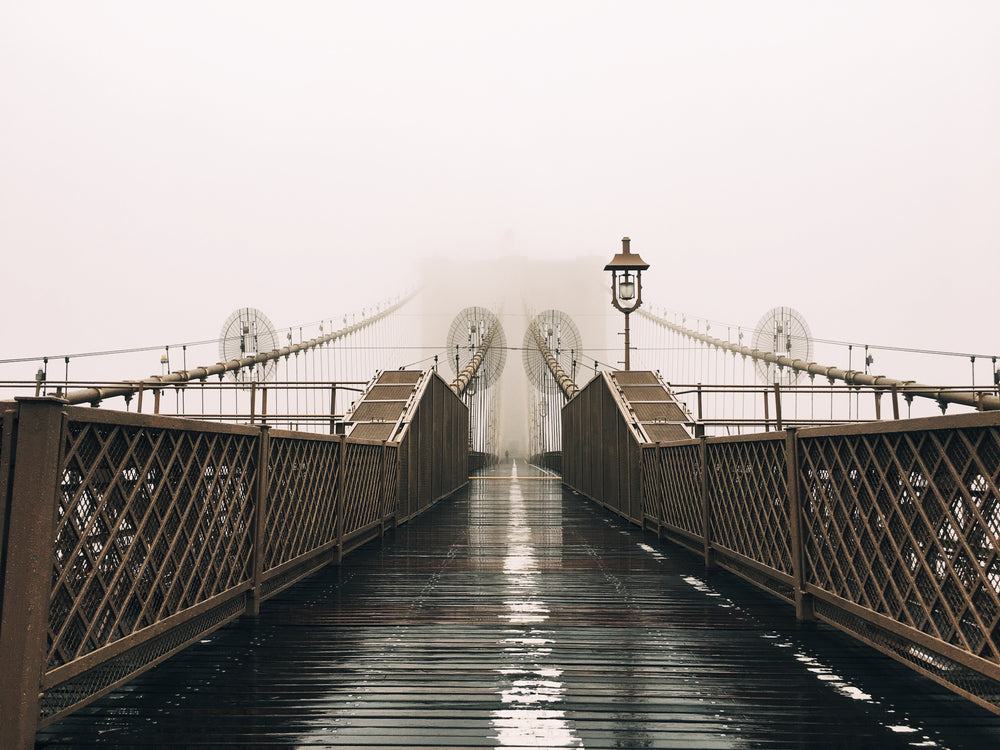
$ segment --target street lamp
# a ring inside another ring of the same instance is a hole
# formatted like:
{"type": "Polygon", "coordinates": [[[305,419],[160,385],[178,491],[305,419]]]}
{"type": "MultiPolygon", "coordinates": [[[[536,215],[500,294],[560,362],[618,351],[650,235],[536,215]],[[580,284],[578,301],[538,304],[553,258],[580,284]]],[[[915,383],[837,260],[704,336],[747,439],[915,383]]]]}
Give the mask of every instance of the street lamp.
{"type": "Polygon", "coordinates": [[[622,252],[615,255],[611,261],[604,268],[612,273],[611,284],[613,306],[625,315],[625,353],[624,368],[627,372],[630,368],[629,314],[641,306],[641,272],[649,268],[649,264],[645,263],[639,255],[630,253],[630,239],[626,236],[622,240],[622,252]]]}

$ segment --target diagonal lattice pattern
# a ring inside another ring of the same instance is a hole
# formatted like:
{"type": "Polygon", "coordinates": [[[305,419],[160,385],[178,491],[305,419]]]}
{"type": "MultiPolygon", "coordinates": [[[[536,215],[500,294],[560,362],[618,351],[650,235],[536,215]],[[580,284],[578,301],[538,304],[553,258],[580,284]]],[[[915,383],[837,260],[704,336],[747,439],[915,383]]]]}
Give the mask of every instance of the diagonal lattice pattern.
{"type": "Polygon", "coordinates": [[[785,437],[783,433],[773,433],[774,437],[731,439],[725,438],[708,441],[707,455],[712,542],[785,574],[792,574],[792,562],[785,437]]]}
{"type": "Polygon", "coordinates": [[[179,624],[143,642],[136,647],[101,662],[95,667],[44,692],[40,708],[40,717],[47,723],[62,714],[68,713],[80,704],[84,704],[101,692],[141,672],[162,661],[177,649],[192,642],[242,613],[246,605],[246,593],[225,600],[220,604],[179,624]]]}
{"type": "Polygon", "coordinates": [[[257,440],[248,430],[172,429],[137,423],[71,420],[66,428],[53,555],[53,577],[48,630],[48,669],[55,668],[222,593],[250,579],[257,440]]]}
{"type": "Polygon", "coordinates": [[[699,444],[672,446],[645,446],[642,450],[643,491],[645,516],[698,537],[703,537],[703,519],[700,480],[701,468],[699,444]]]}
{"type": "Polygon", "coordinates": [[[951,429],[837,435],[800,439],[807,580],[817,587],[976,656],[997,662],[1000,654],[1000,559],[997,552],[1000,535],[1000,427],[972,427],[951,429]]]}
{"type": "Polygon", "coordinates": [[[913,639],[879,626],[834,604],[820,600],[816,601],[816,613],[822,618],[914,669],[951,688],[982,705],[995,711],[1000,704],[1000,680],[966,664],[914,643],[913,639]]]}
{"type": "Polygon", "coordinates": [[[267,522],[265,526],[264,570],[271,569],[336,540],[338,507],[336,487],[340,452],[340,439],[319,436],[286,438],[272,436],[269,442],[269,460],[267,484],[267,522]]]}
{"type": "MultiPolygon", "coordinates": [[[[0,603],[5,607],[3,651],[6,686],[2,700],[17,703],[23,721],[15,727],[3,721],[4,746],[26,746],[30,732],[74,711],[246,611],[257,612],[263,599],[312,573],[400,520],[398,504],[406,507],[408,519],[467,482],[468,409],[436,374],[413,404],[412,414],[399,433],[408,445],[408,484],[401,483],[398,471],[400,444],[271,430],[265,427],[203,423],[177,418],[70,407],[52,398],[0,405],[0,531],[15,523],[18,530],[17,576],[0,570],[0,603]],[[28,412],[32,429],[16,431],[28,412]]],[[[0,550],[0,561],[9,564],[10,550],[0,550]]]]}
{"type": "Polygon", "coordinates": [[[343,532],[347,535],[379,521],[392,514],[396,499],[396,481],[398,462],[398,444],[392,443],[377,444],[348,441],[345,452],[345,520],[343,532]]]}

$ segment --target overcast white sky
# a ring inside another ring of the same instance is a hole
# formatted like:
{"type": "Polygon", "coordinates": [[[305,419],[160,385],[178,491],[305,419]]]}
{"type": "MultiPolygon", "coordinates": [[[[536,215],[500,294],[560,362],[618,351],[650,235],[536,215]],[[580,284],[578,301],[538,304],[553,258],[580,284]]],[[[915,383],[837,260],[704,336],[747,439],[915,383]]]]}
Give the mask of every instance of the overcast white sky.
{"type": "Polygon", "coordinates": [[[0,238],[3,255],[0,358],[212,338],[234,307],[259,306],[280,326],[330,317],[402,290],[424,257],[511,254],[587,263],[610,259],[626,233],[648,263],[647,302],[750,326],[772,305],[799,308],[818,337],[990,352],[1000,349],[996,328],[1000,220],[1000,2],[843,2],[586,2],[127,2],[4,2],[0,14],[0,238]]]}

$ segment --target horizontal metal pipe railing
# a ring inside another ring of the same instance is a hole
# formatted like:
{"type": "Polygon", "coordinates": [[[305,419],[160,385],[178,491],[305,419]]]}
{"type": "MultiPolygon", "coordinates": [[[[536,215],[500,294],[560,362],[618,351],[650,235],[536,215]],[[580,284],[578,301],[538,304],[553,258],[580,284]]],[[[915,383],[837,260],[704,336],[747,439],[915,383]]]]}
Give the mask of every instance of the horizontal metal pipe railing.
{"type": "Polygon", "coordinates": [[[851,386],[865,386],[887,390],[896,389],[900,395],[929,399],[941,404],[955,404],[973,408],[980,411],[1000,410],[1000,397],[985,391],[976,391],[923,384],[824,365],[763,351],[699,333],[643,310],[638,310],[639,315],[670,330],[707,345],[747,357],[812,375],[821,375],[832,381],[839,380],[851,386]]]}
{"type": "Polygon", "coordinates": [[[621,406],[606,379],[596,378],[563,408],[563,481],[569,488],[703,556],[707,568],[722,567],[794,605],[799,619],[822,619],[996,713],[1000,708],[1000,520],[1000,413],[992,412],[835,425],[637,445],[631,437],[621,406]]]}
{"type": "Polygon", "coordinates": [[[680,443],[643,445],[640,459],[645,501],[643,525],[704,555],[708,567],[723,567],[795,605],[800,619],[818,618],[845,631],[994,712],[1000,712],[1000,644],[994,638],[1000,627],[1000,414],[992,413],[798,429],[744,436],[705,438],[680,443]]]}
{"type": "Polygon", "coordinates": [[[219,375],[278,360],[283,357],[317,348],[327,343],[332,342],[364,329],[394,313],[410,301],[417,293],[413,292],[392,305],[372,316],[333,332],[295,344],[252,356],[174,372],[164,375],[154,375],[138,381],[126,380],[107,387],[87,388],[66,393],[63,397],[70,405],[87,404],[96,405],[107,398],[133,396],[142,389],[149,390],[201,380],[213,375],[219,375]]]}
{"type": "Polygon", "coordinates": [[[0,683],[0,747],[32,747],[36,730],[74,711],[240,615],[256,613],[264,600],[467,483],[467,407],[432,373],[413,409],[401,443],[275,429],[267,425],[237,425],[73,406],[53,396],[0,403],[0,559],[3,569],[0,609],[0,659],[6,673],[0,683]]]}

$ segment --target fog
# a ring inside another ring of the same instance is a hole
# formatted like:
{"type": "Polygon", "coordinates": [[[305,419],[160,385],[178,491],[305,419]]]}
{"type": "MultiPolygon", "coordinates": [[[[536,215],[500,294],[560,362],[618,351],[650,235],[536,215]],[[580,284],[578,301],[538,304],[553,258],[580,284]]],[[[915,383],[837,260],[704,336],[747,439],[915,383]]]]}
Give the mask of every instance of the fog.
{"type": "MultiPolygon", "coordinates": [[[[599,291],[604,267],[626,234],[651,267],[644,277],[646,303],[748,327],[775,304],[798,308],[819,338],[985,353],[1000,349],[994,323],[1000,207],[1000,6],[994,2],[577,2],[169,2],[7,3],[0,26],[0,245],[3,249],[0,359],[211,339],[233,308],[259,306],[279,327],[339,316],[401,292],[430,269],[435,289],[427,331],[439,323],[442,343],[452,316],[465,305],[502,306],[508,342],[518,347],[524,328],[522,299],[534,309],[566,308],[595,350],[613,312],[599,291]]],[[[137,372],[104,374],[131,377],[157,371],[158,356],[137,372]]]]}
{"type": "Polygon", "coordinates": [[[529,320],[551,308],[564,313],[579,329],[583,350],[574,353],[579,364],[577,379],[581,384],[593,377],[595,361],[604,369],[616,368],[624,353],[609,347],[610,304],[610,292],[605,293],[603,265],[611,259],[610,253],[607,258],[583,258],[578,261],[550,261],[511,256],[487,260],[465,259],[427,261],[422,267],[421,315],[424,321],[424,340],[436,344],[435,353],[441,352],[440,372],[449,378],[456,373],[445,345],[449,327],[456,314],[466,307],[486,307],[498,313],[508,348],[505,366],[498,385],[502,420],[501,439],[505,447],[520,456],[528,451],[528,435],[525,414],[530,394],[533,401],[539,399],[526,377],[522,357],[529,320]]]}

